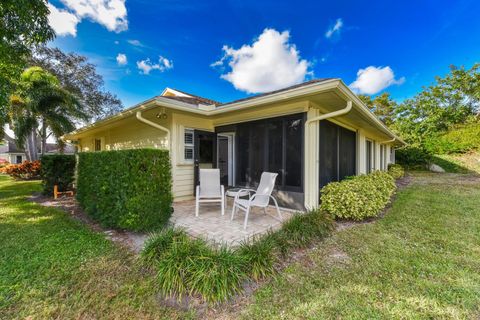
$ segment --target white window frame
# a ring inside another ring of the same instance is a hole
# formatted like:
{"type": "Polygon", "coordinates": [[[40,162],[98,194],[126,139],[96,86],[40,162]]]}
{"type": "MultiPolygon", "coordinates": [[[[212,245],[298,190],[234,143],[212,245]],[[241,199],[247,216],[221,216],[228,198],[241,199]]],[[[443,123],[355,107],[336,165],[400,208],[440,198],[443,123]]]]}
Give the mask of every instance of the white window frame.
{"type": "Polygon", "coordinates": [[[194,129],[186,128],[184,129],[183,142],[184,147],[183,150],[183,160],[188,163],[193,163],[194,159],[194,129]],[[191,150],[192,157],[191,158],[191,159],[185,157],[186,153],[186,150],[191,150]],[[191,134],[191,143],[187,143],[186,138],[187,134],[191,134]]]}

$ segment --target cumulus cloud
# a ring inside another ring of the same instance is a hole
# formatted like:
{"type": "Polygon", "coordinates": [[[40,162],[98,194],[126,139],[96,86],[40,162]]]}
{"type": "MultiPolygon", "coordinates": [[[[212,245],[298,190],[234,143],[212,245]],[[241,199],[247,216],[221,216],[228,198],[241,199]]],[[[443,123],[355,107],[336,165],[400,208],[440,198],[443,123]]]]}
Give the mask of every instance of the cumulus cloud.
{"type": "Polygon", "coordinates": [[[330,38],[335,34],[337,33],[338,34],[343,26],[343,20],[340,18],[338,18],[333,26],[332,26],[326,31],[325,36],[326,38],[330,38]]]}
{"type": "Polygon", "coordinates": [[[77,24],[81,22],[82,19],[87,18],[104,26],[110,31],[120,32],[128,29],[127,11],[125,4],[125,0],[61,0],[67,9],[61,10],[50,4],[48,4],[50,12],[49,17],[49,23],[58,35],[76,35],[77,24]]]}
{"type": "Polygon", "coordinates": [[[125,4],[125,0],[61,0],[67,7],[74,11],[77,16],[81,18],[87,17],[96,22],[106,27],[109,31],[120,32],[128,29],[127,10],[125,4]]]}
{"type": "Polygon", "coordinates": [[[220,77],[232,83],[236,89],[252,93],[260,93],[275,90],[299,83],[305,80],[305,76],[314,74],[309,69],[310,63],[306,60],[301,58],[299,52],[294,44],[289,43],[290,34],[287,30],[281,33],[273,29],[266,28],[263,32],[250,46],[248,43],[237,49],[225,45],[222,49],[225,55],[219,60],[211,64],[212,67],[218,67],[227,64],[231,71],[220,77]]]}
{"type": "Polygon", "coordinates": [[[50,12],[48,18],[49,24],[58,36],[64,36],[69,35],[76,36],[77,29],[77,25],[80,21],[77,16],[65,10],[59,10],[54,6],[48,3],[48,8],[50,12]]]}
{"type": "Polygon", "coordinates": [[[141,74],[147,75],[153,70],[158,70],[161,72],[163,72],[172,68],[173,68],[173,62],[162,56],[159,56],[159,58],[158,63],[152,63],[149,58],[145,59],[146,60],[137,61],[137,67],[140,71],[141,74]]]}
{"type": "Polygon", "coordinates": [[[360,69],[357,73],[357,78],[354,82],[350,84],[350,88],[354,90],[355,92],[363,94],[375,94],[388,87],[392,85],[402,85],[405,81],[405,77],[402,77],[396,80],[393,70],[389,66],[381,67],[370,66],[364,69],[360,69]]]}
{"type": "Polygon", "coordinates": [[[128,61],[127,62],[127,58],[126,54],[119,53],[116,58],[117,64],[120,65],[126,65],[128,61]]]}

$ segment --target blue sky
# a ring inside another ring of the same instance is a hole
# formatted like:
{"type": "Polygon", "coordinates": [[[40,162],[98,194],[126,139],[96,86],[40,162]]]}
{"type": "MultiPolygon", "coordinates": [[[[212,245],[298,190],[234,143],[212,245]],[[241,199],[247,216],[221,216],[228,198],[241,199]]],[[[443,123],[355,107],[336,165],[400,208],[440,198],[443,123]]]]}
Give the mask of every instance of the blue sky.
{"type": "Polygon", "coordinates": [[[480,1],[367,1],[363,3],[346,1],[195,1],[63,0],[51,1],[51,23],[59,34],[51,45],[88,56],[104,77],[107,89],[119,96],[126,107],[160,94],[163,89],[168,86],[224,102],[303,81],[311,78],[338,77],[357,91],[374,95],[387,90],[399,101],[412,96],[434,81],[434,76],[447,74],[450,64],[470,66],[480,61],[480,1]]]}

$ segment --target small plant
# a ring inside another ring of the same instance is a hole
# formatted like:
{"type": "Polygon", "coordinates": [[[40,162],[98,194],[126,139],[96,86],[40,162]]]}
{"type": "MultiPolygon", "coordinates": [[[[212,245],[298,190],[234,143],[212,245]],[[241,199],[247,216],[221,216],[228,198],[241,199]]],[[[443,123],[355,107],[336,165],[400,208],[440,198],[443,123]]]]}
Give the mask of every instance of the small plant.
{"type": "Polygon", "coordinates": [[[402,166],[398,164],[389,164],[388,169],[388,173],[396,180],[401,178],[404,176],[405,172],[402,166]]]}
{"type": "Polygon", "coordinates": [[[253,239],[249,242],[242,243],[240,247],[237,249],[237,253],[244,259],[245,265],[245,272],[249,274],[254,280],[259,280],[274,274],[275,270],[274,265],[276,260],[275,251],[275,243],[270,235],[268,235],[261,238],[253,239]]]}
{"type": "Polygon", "coordinates": [[[332,182],[321,189],[321,209],[332,214],[337,218],[345,219],[360,220],[377,216],[380,212],[388,203],[396,188],[393,177],[388,173],[380,171],[375,172],[339,182],[332,182]]]}
{"type": "Polygon", "coordinates": [[[35,161],[31,162],[29,161],[25,161],[20,164],[11,164],[6,166],[2,168],[2,172],[5,173],[18,180],[30,180],[39,179],[40,177],[41,165],[40,161],[35,161]]]}
{"type": "Polygon", "coordinates": [[[432,156],[430,152],[423,148],[407,146],[408,147],[401,148],[395,150],[395,154],[396,162],[407,168],[412,169],[423,169],[432,161],[432,156]]]}

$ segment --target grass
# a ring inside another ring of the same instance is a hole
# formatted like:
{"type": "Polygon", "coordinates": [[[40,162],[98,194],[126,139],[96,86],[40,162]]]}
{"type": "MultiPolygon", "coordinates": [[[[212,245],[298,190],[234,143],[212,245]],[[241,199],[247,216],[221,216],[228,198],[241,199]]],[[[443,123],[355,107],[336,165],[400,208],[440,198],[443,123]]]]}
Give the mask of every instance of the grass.
{"type": "Polygon", "coordinates": [[[471,176],[457,176],[425,173],[415,173],[414,181],[419,181],[399,192],[393,206],[386,216],[374,223],[360,225],[337,232],[305,257],[302,261],[292,265],[269,284],[258,290],[241,314],[246,319],[389,319],[393,318],[412,319],[426,319],[450,318],[479,319],[480,312],[480,179],[473,181],[471,176]]]}
{"type": "Polygon", "coordinates": [[[25,199],[33,192],[40,191],[40,183],[36,181],[14,182],[8,177],[0,175],[0,319],[23,319],[29,316],[33,319],[57,318],[62,319],[80,318],[97,319],[123,319],[127,318],[146,319],[167,319],[184,318],[192,315],[160,306],[157,297],[154,276],[143,270],[132,255],[105,239],[103,235],[95,233],[56,209],[43,207],[25,199]]]}
{"type": "Polygon", "coordinates": [[[446,172],[457,173],[473,173],[480,174],[480,152],[476,151],[471,151],[471,152],[460,154],[450,154],[438,155],[434,156],[433,162],[441,166],[446,172]]]}

